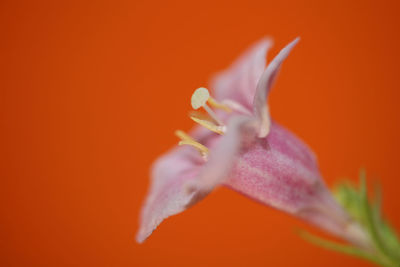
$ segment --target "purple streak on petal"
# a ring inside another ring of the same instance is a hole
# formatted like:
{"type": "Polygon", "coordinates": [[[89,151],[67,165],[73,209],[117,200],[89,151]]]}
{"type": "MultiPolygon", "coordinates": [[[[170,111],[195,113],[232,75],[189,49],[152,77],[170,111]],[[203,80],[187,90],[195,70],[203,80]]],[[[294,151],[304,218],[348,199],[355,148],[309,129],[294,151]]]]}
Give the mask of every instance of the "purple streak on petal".
{"type": "Polygon", "coordinates": [[[254,96],[253,105],[254,114],[258,118],[260,122],[259,137],[264,137],[268,134],[270,126],[270,117],[268,107],[266,104],[267,97],[270,89],[278,73],[282,63],[287,57],[292,49],[297,43],[300,40],[297,38],[290,43],[284,48],[278,54],[268,65],[257,84],[257,88],[256,92],[254,96]]]}
{"type": "Polygon", "coordinates": [[[152,177],[150,190],[145,203],[142,209],[141,215],[140,228],[136,237],[137,242],[142,243],[164,219],[170,216],[184,211],[192,200],[194,193],[189,194],[185,189],[188,182],[197,177],[200,167],[204,162],[197,151],[194,148],[185,146],[176,148],[167,153],[156,161],[152,169],[152,177]]]}
{"type": "Polygon", "coordinates": [[[252,104],[258,81],[260,78],[266,66],[266,54],[272,44],[271,40],[266,37],[251,47],[237,60],[226,70],[216,75],[211,82],[211,88],[214,89],[216,99],[221,100],[230,99],[239,103],[250,111],[252,110],[252,104]]]}

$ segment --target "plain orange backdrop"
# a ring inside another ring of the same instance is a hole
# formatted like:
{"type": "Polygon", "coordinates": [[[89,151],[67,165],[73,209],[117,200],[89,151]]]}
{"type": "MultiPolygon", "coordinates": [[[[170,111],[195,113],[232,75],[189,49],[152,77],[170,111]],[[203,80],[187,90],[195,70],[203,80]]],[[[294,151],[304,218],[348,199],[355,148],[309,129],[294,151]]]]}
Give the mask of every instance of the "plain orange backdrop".
{"type": "Polygon", "coordinates": [[[150,163],[159,155],[178,142],[173,133],[175,129],[189,130],[192,124],[186,113],[190,110],[190,95],[195,88],[206,85],[211,74],[228,66],[244,49],[263,36],[271,36],[276,40],[269,59],[297,35],[303,38],[285,63],[270,98],[272,114],[275,119],[293,131],[310,145],[318,155],[322,173],[330,186],[345,176],[355,180],[360,167],[365,166],[372,181],[380,181],[384,191],[384,211],[395,227],[400,228],[399,174],[400,128],[399,46],[400,12],[398,1],[214,1],[0,1],[0,113],[0,208],[0,266],[339,266],[372,266],[367,263],[315,247],[301,240],[293,231],[297,228],[314,229],[287,215],[256,203],[225,188],[218,189],[203,201],[184,213],[166,220],[143,245],[136,244],[134,238],[138,225],[138,213],[148,188],[150,163]]]}

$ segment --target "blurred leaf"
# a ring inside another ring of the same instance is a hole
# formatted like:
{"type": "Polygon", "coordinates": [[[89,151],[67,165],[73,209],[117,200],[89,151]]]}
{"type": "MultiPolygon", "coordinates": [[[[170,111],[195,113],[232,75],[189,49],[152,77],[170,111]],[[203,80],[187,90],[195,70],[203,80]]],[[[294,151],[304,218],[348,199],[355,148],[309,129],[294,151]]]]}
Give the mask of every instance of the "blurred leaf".
{"type": "Polygon", "coordinates": [[[299,231],[299,235],[304,239],[318,246],[341,253],[360,258],[374,263],[379,265],[388,267],[393,266],[390,262],[386,262],[377,257],[366,252],[358,248],[349,245],[345,245],[330,241],[324,239],[311,234],[305,231],[299,231]]]}
{"type": "MultiPolygon", "coordinates": [[[[371,258],[379,259],[380,264],[389,262],[391,266],[400,266],[400,243],[396,232],[384,218],[381,211],[382,195],[380,187],[375,186],[375,196],[373,201],[369,201],[366,179],[366,173],[364,169],[360,169],[360,180],[358,188],[349,181],[345,181],[335,187],[334,194],[337,200],[352,217],[356,221],[366,230],[376,250],[371,258]]],[[[340,247],[346,254],[349,251],[353,253],[355,251],[340,247]]],[[[331,248],[335,248],[336,252],[338,247],[329,245],[331,248]]],[[[366,258],[364,254],[363,258],[366,258]]]]}

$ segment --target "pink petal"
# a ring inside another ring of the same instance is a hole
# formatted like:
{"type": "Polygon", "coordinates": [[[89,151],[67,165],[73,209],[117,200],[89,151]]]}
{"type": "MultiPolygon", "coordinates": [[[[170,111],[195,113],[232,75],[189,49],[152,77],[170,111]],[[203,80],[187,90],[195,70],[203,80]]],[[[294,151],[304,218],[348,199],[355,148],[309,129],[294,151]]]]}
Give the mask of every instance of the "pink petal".
{"type": "Polygon", "coordinates": [[[142,243],[164,219],[170,216],[181,212],[185,210],[189,203],[193,202],[194,192],[190,193],[185,189],[188,182],[198,176],[199,169],[204,162],[197,151],[194,148],[183,146],[174,149],[157,160],[152,169],[152,177],[150,191],[141,212],[140,228],[136,237],[137,242],[142,243]]]}
{"type": "Polygon", "coordinates": [[[348,232],[347,227],[350,221],[349,217],[333,199],[321,178],[315,155],[301,140],[273,121],[271,125],[271,131],[266,138],[258,138],[254,144],[242,153],[233,170],[230,177],[225,183],[229,187],[257,201],[302,218],[336,235],[347,239],[354,243],[362,242],[360,237],[348,232]]]}
{"type": "MultiPolygon", "coordinates": [[[[223,136],[219,138],[218,142],[210,152],[208,160],[200,172],[198,179],[192,181],[189,185],[189,190],[193,191],[197,191],[203,194],[210,192],[216,186],[223,182],[229,175],[241,149],[248,144],[254,139],[256,131],[256,122],[253,117],[243,116],[235,116],[230,119],[227,128],[227,133],[223,136]]],[[[208,146],[214,146],[210,141],[208,146]]]]}
{"type": "Polygon", "coordinates": [[[292,49],[297,43],[300,40],[297,38],[293,41],[280,51],[280,52],[268,65],[258,82],[257,89],[255,93],[254,98],[253,105],[254,113],[260,122],[259,137],[264,137],[268,135],[270,124],[270,117],[268,107],[266,104],[267,97],[270,89],[278,73],[282,63],[287,57],[292,49]]]}
{"type": "Polygon", "coordinates": [[[249,110],[252,110],[252,104],[258,81],[260,78],[266,66],[266,54],[272,43],[271,39],[265,38],[250,47],[238,60],[237,60],[226,70],[218,74],[212,79],[211,86],[215,91],[215,98],[221,101],[227,99],[235,101],[242,105],[249,110]]]}
{"type": "Polygon", "coordinates": [[[276,123],[272,123],[271,131],[267,138],[259,139],[247,150],[243,152],[235,167],[232,177],[226,182],[232,188],[249,196],[263,203],[291,213],[295,213],[308,205],[308,197],[311,192],[314,185],[321,182],[318,168],[315,156],[312,152],[304,143],[291,133],[276,123]]]}
{"type": "Polygon", "coordinates": [[[209,193],[209,192],[227,176],[246,137],[255,136],[256,123],[253,118],[242,116],[235,116],[230,121],[228,125],[228,132],[223,136],[217,135],[209,131],[204,132],[197,128],[196,132],[211,149],[206,165],[195,149],[190,147],[180,147],[173,150],[160,158],[154,165],[152,175],[151,188],[141,214],[141,219],[140,228],[136,238],[139,243],[143,242],[165,218],[183,211],[196,203],[209,193]]]}

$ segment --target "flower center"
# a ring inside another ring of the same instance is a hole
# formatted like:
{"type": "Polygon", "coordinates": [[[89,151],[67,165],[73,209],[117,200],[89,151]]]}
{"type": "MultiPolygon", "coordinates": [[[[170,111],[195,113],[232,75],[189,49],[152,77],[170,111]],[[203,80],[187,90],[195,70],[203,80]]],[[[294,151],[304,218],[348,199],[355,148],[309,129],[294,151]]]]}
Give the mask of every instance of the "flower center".
{"type": "MultiPolygon", "coordinates": [[[[193,92],[191,99],[191,104],[193,109],[197,110],[202,107],[206,112],[206,114],[195,111],[191,112],[189,116],[194,121],[200,125],[218,134],[223,135],[226,131],[226,127],[223,122],[219,119],[217,115],[210,107],[223,110],[227,112],[232,112],[231,108],[224,104],[220,103],[210,96],[209,92],[205,87],[200,87],[193,92]]],[[[181,139],[178,145],[189,145],[193,147],[198,150],[204,159],[207,160],[208,152],[208,148],[195,140],[190,136],[181,130],[177,130],[175,133],[176,136],[181,139]]]]}

